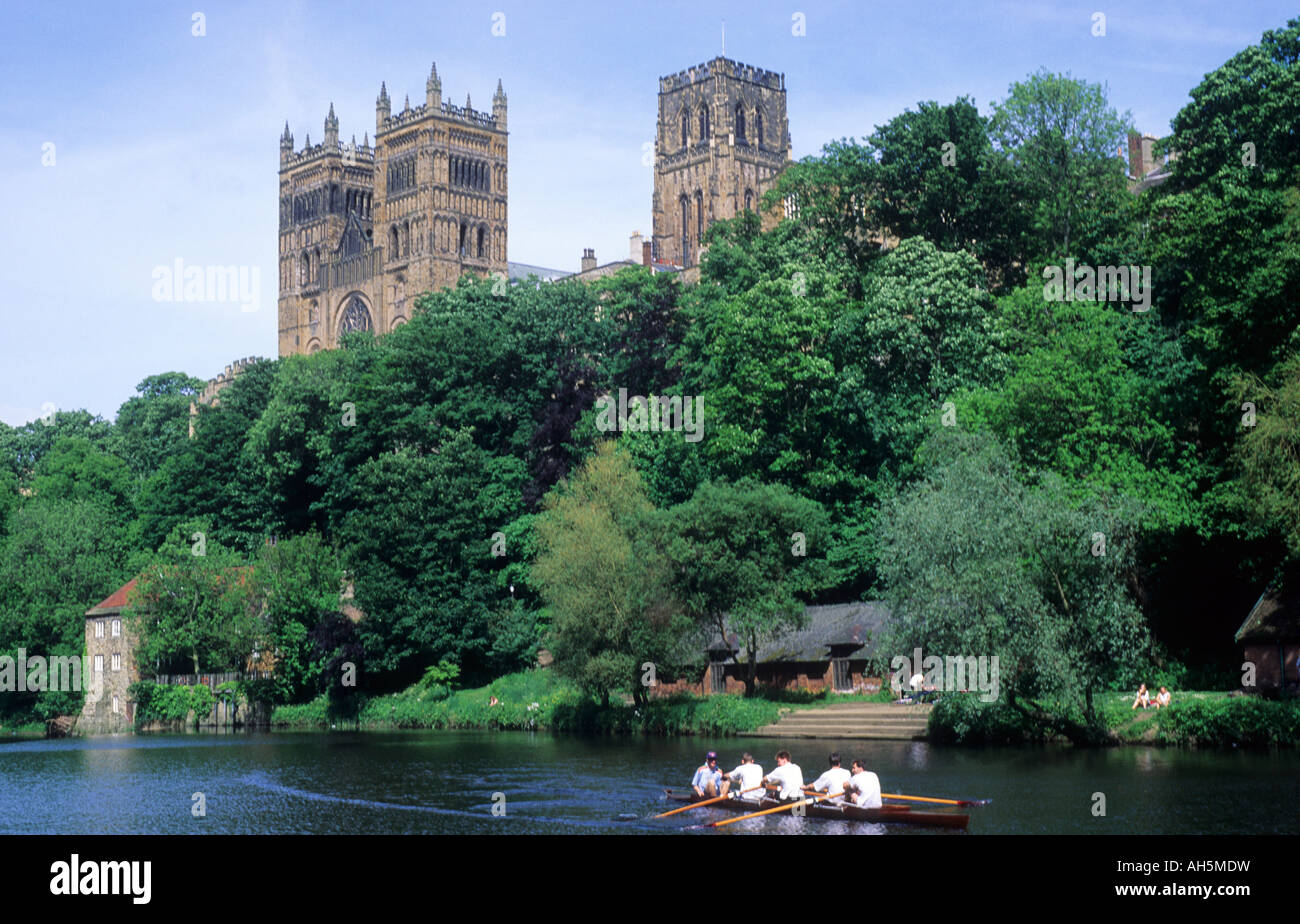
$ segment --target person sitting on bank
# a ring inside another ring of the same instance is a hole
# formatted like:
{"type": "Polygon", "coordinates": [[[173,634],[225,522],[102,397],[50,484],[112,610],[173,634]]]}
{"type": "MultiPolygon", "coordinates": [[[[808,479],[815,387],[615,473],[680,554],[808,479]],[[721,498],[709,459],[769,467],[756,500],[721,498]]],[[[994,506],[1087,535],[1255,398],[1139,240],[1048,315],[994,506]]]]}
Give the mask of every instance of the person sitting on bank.
{"type": "Polygon", "coordinates": [[[1165,686],[1161,686],[1159,694],[1155,698],[1154,706],[1158,709],[1164,707],[1169,707],[1171,700],[1171,695],[1165,686]]]}
{"type": "Polygon", "coordinates": [[[764,784],[774,784],[768,787],[777,789],[775,797],[782,801],[790,801],[804,797],[803,788],[804,782],[800,767],[791,761],[791,756],[788,751],[783,749],[777,753],[776,758],[777,767],[763,779],[764,784]]]}
{"type": "Polygon", "coordinates": [[[829,755],[830,768],[825,772],[811,785],[811,789],[819,793],[829,793],[833,795],[840,795],[844,790],[844,786],[849,780],[851,775],[849,771],[842,768],[840,757],[836,751],[829,755]]]}
{"type": "Polygon", "coordinates": [[[723,775],[724,794],[729,789],[734,792],[737,798],[756,801],[760,800],[763,796],[762,786],[763,774],[761,766],[755,763],[752,756],[749,752],[742,753],[741,764],[729,773],[723,775]]]}
{"type": "Polygon", "coordinates": [[[1148,708],[1150,704],[1150,696],[1145,683],[1141,683],[1131,709],[1136,709],[1140,706],[1144,709],[1148,708]]]}
{"type": "Polygon", "coordinates": [[[722,773],[718,766],[718,759],[715,751],[710,750],[706,754],[704,762],[696,771],[692,783],[693,790],[698,798],[712,798],[726,793],[722,779],[722,773]]]}
{"type": "Polygon", "coordinates": [[[851,799],[858,807],[871,808],[882,808],[881,786],[878,777],[874,772],[867,771],[864,762],[858,758],[852,761],[852,775],[850,779],[845,785],[844,790],[846,799],[851,799]]]}

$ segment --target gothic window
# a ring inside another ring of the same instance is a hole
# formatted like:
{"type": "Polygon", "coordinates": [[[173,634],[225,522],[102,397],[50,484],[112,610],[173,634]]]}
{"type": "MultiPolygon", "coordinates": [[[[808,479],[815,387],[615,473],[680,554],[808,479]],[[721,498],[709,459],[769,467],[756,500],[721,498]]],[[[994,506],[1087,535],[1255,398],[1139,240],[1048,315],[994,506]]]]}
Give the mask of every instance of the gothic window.
{"type": "Polygon", "coordinates": [[[301,255],[300,268],[300,287],[307,287],[310,276],[310,257],[309,253],[305,252],[301,255]]]}
{"type": "Polygon", "coordinates": [[[701,142],[707,142],[710,134],[709,115],[709,110],[707,104],[701,107],[699,118],[699,134],[701,142]]]}
{"type": "Polygon", "coordinates": [[[371,315],[359,295],[353,295],[342,315],[339,326],[339,335],[354,331],[372,330],[371,315]]]}
{"type": "Polygon", "coordinates": [[[467,224],[461,223],[459,230],[459,240],[458,251],[460,256],[466,256],[466,240],[468,228],[467,224]]]}
{"type": "Polygon", "coordinates": [[[681,116],[681,144],[684,149],[689,145],[689,128],[690,116],[689,109],[684,109],[681,116]]]}
{"type": "Polygon", "coordinates": [[[477,241],[477,253],[478,257],[482,258],[486,256],[486,227],[480,226],[478,230],[477,241]]]}
{"type": "Polygon", "coordinates": [[[746,144],[746,134],[745,117],[743,104],[738,103],[735,108],[735,137],[738,144],[746,144]]]}
{"type": "Polygon", "coordinates": [[[763,145],[763,115],[761,107],[756,109],[755,118],[755,145],[761,149],[763,145]]]}
{"type": "Polygon", "coordinates": [[[696,220],[696,238],[697,242],[702,241],[704,232],[703,223],[703,208],[702,191],[697,190],[695,196],[696,220]]]}
{"type": "Polygon", "coordinates": [[[679,202],[680,210],[680,223],[682,242],[682,253],[683,265],[688,264],[689,242],[688,238],[689,230],[689,218],[690,206],[688,196],[682,195],[679,202]]]}
{"type": "Polygon", "coordinates": [[[397,259],[399,255],[399,241],[397,228],[394,224],[389,231],[389,260],[397,259]]]}
{"type": "Polygon", "coordinates": [[[746,211],[752,211],[753,207],[753,194],[751,190],[747,189],[745,193],[744,207],[746,211]]]}
{"type": "Polygon", "coordinates": [[[409,222],[404,222],[402,234],[402,241],[403,245],[402,250],[402,255],[405,257],[409,257],[410,253],[410,227],[409,222]]]}

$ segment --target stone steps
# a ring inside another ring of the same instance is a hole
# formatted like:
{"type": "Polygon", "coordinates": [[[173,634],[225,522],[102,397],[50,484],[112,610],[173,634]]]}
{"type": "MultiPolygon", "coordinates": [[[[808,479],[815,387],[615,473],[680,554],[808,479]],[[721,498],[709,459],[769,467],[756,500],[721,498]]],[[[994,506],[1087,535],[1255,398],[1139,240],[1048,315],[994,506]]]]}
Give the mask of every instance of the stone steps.
{"type": "Polygon", "coordinates": [[[832,738],[888,740],[910,740],[923,739],[926,735],[930,706],[899,706],[883,703],[843,703],[810,710],[792,710],[783,714],[778,722],[765,726],[747,734],[751,736],[805,738],[832,738]]]}

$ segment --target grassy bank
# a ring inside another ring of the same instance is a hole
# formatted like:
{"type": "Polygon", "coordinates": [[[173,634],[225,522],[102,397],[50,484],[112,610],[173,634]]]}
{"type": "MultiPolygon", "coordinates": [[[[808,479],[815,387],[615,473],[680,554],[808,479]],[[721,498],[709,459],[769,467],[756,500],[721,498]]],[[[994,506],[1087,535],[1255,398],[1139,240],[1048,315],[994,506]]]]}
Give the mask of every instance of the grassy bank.
{"type": "Polygon", "coordinates": [[[783,711],[817,706],[843,700],[862,701],[862,697],[765,690],[761,696],[718,695],[705,698],[684,694],[654,700],[640,707],[616,702],[605,708],[548,671],[534,670],[504,676],[483,687],[452,692],[417,684],[401,693],[370,698],[362,702],[355,718],[331,709],[324,696],[302,705],[276,707],[270,722],[280,728],[359,727],[365,729],[406,728],[473,728],[515,730],[542,729],[554,731],[611,734],[695,735],[725,736],[753,730],[776,721],[783,711]]]}
{"type": "Polygon", "coordinates": [[[21,722],[10,724],[0,725],[0,739],[42,739],[46,737],[46,723],[41,721],[21,722]]]}
{"type": "MultiPolygon", "coordinates": [[[[1300,701],[1265,700],[1254,696],[1234,696],[1221,692],[1177,692],[1170,707],[1163,709],[1132,710],[1133,694],[1108,692],[1099,697],[1098,710],[1113,743],[1216,747],[1295,747],[1300,740],[1300,701]]],[[[932,741],[951,744],[976,744],[1032,743],[1046,740],[1045,736],[1015,710],[1000,702],[984,704],[974,696],[952,695],[944,697],[931,712],[929,730],[932,741]]]]}

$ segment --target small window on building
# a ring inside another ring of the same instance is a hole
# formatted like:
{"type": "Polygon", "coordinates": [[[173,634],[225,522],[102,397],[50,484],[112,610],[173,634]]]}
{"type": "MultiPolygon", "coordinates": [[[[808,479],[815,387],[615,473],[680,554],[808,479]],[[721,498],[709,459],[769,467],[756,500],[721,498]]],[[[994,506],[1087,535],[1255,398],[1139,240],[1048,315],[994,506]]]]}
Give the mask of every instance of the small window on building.
{"type": "Polygon", "coordinates": [[[120,637],[121,633],[121,619],[116,619],[112,621],[111,628],[111,633],[112,637],[120,637]]]}
{"type": "Polygon", "coordinates": [[[101,674],[104,670],[104,659],[102,654],[97,654],[94,658],[94,671],[101,674]]]}
{"type": "Polygon", "coordinates": [[[118,671],[121,669],[121,657],[120,653],[112,653],[112,671],[118,671]]]}
{"type": "Polygon", "coordinates": [[[114,714],[120,713],[120,707],[119,696],[116,694],[114,694],[112,700],[112,710],[114,714]]]}
{"type": "Polygon", "coordinates": [[[104,622],[98,619],[95,623],[95,638],[104,638],[104,622]]]}

